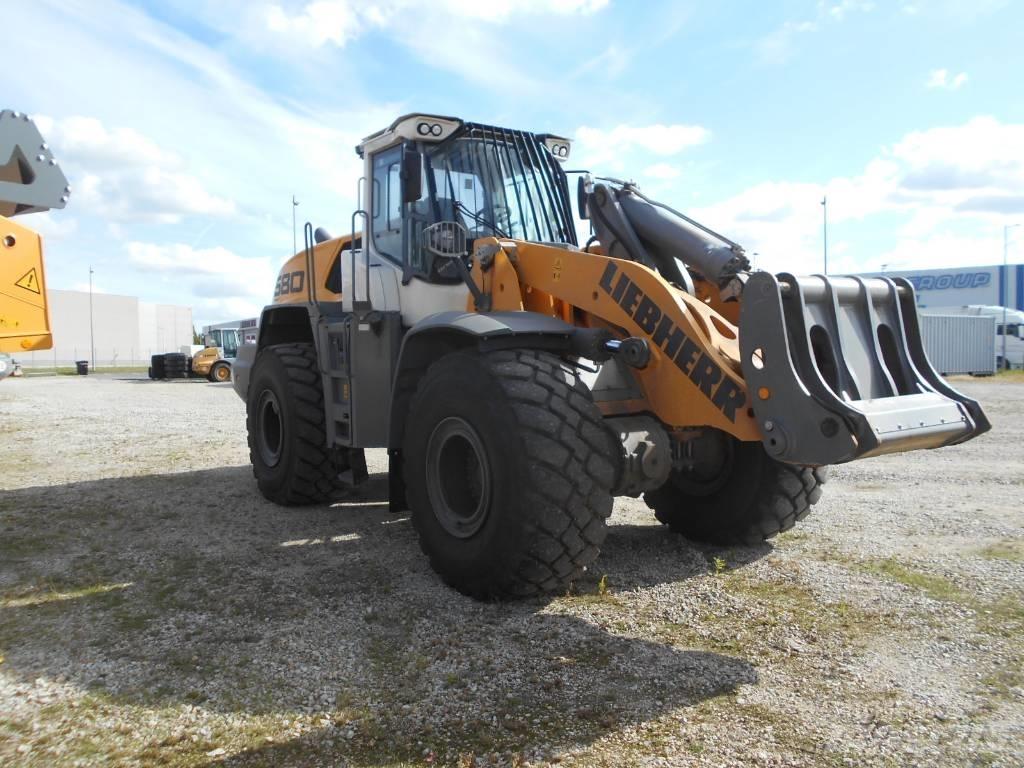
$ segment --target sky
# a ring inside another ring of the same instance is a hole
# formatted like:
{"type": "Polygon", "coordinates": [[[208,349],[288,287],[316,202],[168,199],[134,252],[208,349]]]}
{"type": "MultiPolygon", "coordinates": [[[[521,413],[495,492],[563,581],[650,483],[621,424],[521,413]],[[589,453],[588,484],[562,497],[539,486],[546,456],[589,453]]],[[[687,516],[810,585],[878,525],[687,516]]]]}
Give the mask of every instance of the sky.
{"type": "MultiPolygon", "coordinates": [[[[743,244],[758,268],[799,273],[822,271],[824,196],[827,200],[829,273],[992,264],[1002,261],[1004,226],[1024,221],[1024,45],[1024,3],[1007,0],[780,0],[773,3],[593,0],[248,0],[133,2],[114,0],[4,0],[5,40],[0,50],[4,107],[33,115],[73,186],[66,209],[25,216],[24,223],[44,233],[49,288],[86,289],[91,265],[95,290],[192,307],[197,325],[255,315],[270,300],[275,275],[292,250],[292,194],[298,201],[299,243],[303,221],[340,235],[349,228],[361,167],[353,149],[360,139],[408,112],[434,113],[574,138],[570,166],[635,181],[646,192],[743,244]]],[[[1009,261],[1024,261],[1023,227],[1010,231],[1009,261]]]]}

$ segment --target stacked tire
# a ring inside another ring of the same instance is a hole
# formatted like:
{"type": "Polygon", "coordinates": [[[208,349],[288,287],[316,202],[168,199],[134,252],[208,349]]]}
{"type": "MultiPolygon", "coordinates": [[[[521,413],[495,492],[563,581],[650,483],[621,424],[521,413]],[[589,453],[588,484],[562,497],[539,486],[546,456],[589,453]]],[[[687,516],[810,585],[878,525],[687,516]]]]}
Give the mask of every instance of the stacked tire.
{"type": "Polygon", "coordinates": [[[151,355],[151,365],[148,372],[149,378],[156,380],[166,378],[165,367],[164,354],[151,355]]]}
{"type": "Polygon", "coordinates": [[[163,363],[165,378],[172,379],[183,379],[188,377],[189,367],[188,357],[181,353],[168,353],[163,356],[163,363]]]}

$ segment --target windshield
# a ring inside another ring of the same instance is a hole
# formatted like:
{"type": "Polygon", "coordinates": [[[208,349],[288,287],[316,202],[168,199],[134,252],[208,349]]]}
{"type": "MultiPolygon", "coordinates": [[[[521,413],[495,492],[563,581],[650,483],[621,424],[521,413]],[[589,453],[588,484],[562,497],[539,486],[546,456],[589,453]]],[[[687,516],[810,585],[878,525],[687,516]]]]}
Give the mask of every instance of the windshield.
{"type": "Polygon", "coordinates": [[[237,356],[239,341],[239,331],[236,329],[212,329],[207,334],[206,346],[212,346],[219,347],[226,358],[232,358],[237,356]]]}
{"type": "Polygon", "coordinates": [[[467,228],[470,238],[495,235],[539,242],[575,243],[575,231],[571,224],[564,174],[541,142],[533,135],[499,129],[482,129],[476,128],[427,152],[425,190],[430,199],[424,203],[434,210],[421,211],[434,221],[458,221],[467,228]]]}

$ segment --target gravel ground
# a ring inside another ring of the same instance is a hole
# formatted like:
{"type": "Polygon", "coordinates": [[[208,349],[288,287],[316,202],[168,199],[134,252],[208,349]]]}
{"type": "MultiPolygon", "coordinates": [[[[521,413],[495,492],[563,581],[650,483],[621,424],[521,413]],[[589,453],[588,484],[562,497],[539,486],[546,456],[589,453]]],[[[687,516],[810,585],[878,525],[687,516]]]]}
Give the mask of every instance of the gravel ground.
{"type": "Polygon", "coordinates": [[[442,586],[421,555],[407,516],[387,512],[384,452],[369,452],[371,481],[336,504],[296,510],[276,508],[259,497],[248,466],[242,404],[227,385],[91,376],[7,381],[0,389],[0,719],[0,765],[352,765],[789,766],[1024,765],[1024,381],[961,381],[986,407],[996,429],[966,446],[869,460],[835,469],[822,501],[803,525],[763,547],[721,550],[698,547],[659,526],[641,501],[618,500],[605,550],[590,575],[564,597],[508,605],[475,603],[442,586]]]}

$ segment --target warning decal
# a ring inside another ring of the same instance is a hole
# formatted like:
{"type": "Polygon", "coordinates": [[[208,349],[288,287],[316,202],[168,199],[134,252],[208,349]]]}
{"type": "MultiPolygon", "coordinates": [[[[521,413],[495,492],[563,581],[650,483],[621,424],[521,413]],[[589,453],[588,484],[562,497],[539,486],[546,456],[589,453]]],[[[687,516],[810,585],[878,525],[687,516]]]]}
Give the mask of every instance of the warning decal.
{"type": "Polygon", "coordinates": [[[32,268],[25,274],[15,282],[16,286],[37,294],[41,294],[36,269],[32,268]]]}

